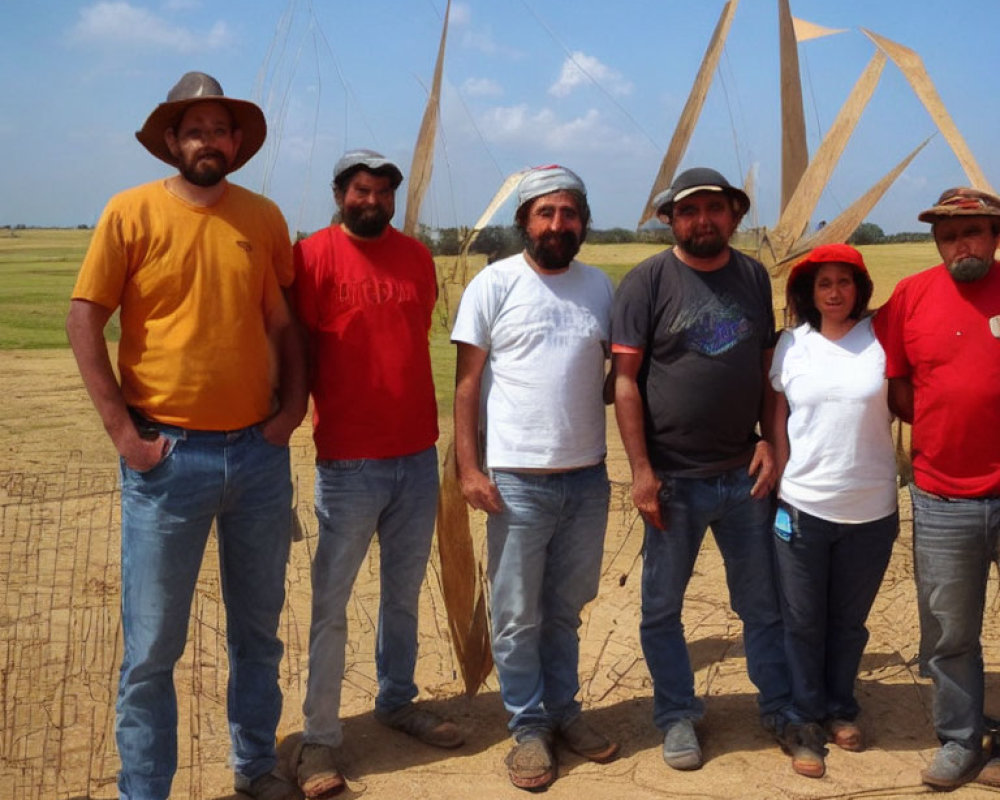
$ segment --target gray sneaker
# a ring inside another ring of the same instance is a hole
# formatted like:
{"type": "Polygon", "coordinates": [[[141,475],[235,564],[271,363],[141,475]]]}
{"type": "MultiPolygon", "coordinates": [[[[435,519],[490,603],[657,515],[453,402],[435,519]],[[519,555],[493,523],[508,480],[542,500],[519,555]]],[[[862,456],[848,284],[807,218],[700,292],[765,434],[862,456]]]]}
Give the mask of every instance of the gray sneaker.
{"type": "Polygon", "coordinates": [[[665,733],[662,754],[666,764],[676,770],[694,770],[699,768],[703,765],[702,752],[695,732],[693,723],[690,719],[684,718],[671,723],[665,733]]]}
{"type": "Polygon", "coordinates": [[[970,749],[955,741],[947,741],[936,753],[930,765],[921,774],[922,782],[936,789],[949,790],[954,789],[970,781],[977,776],[982,765],[983,757],[981,749],[970,749]]]}

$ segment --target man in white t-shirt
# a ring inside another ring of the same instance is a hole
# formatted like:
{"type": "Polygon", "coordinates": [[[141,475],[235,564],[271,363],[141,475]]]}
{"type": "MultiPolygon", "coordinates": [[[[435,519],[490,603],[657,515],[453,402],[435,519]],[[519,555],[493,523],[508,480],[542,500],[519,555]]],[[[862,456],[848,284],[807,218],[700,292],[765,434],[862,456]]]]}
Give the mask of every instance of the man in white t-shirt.
{"type": "Polygon", "coordinates": [[[515,745],[505,759],[512,784],[527,790],[540,790],[555,780],[554,736],[579,755],[600,763],[614,759],[619,747],[582,720],[578,691],[578,631],[581,610],[597,593],[608,511],[609,489],[606,467],[605,414],[602,396],[613,290],[605,273],[573,259],[585,237],[590,215],[583,182],[571,170],[554,165],[529,170],[518,185],[516,221],[526,245],[522,253],[489,265],[470,282],[461,301],[452,335],[458,349],[455,407],[455,434],[458,474],[464,496],[473,508],[486,510],[494,659],[515,745]],[[479,452],[480,433],[485,432],[485,453],[479,452]]]}

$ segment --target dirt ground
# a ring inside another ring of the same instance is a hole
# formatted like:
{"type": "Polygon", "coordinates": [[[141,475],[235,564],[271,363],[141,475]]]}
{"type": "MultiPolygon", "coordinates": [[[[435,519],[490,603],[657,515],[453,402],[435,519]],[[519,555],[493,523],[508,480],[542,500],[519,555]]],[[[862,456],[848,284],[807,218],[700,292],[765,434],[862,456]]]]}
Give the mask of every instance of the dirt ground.
{"type": "MultiPolygon", "coordinates": [[[[0,799],[115,798],[114,698],[120,654],[118,497],[114,454],[80,384],[71,356],[64,352],[0,352],[0,499],[2,594],[0,684],[0,799]]],[[[912,571],[909,504],[901,494],[903,529],[870,621],[871,637],[861,668],[858,691],[872,745],[860,755],[832,750],[824,780],[802,779],[758,725],[753,688],[747,679],[739,623],[729,608],[721,559],[708,536],[686,602],[685,623],[700,694],[708,699],[701,731],[707,764],[695,773],[672,772],[660,759],[660,737],[651,722],[651,687],[638,641],[640,532],[628,502],[627,469],[613,423],[609,428],[611,474],[615,485],[599,598],[584,612],[580,668],[583,701],[590,720],[622,743],[622,758],[602,767],[562,751],[559,778],[546,794],[553,798],[807,798],[910,797],[925,794],[918,775],[937,745],[930,724],[930,686],[916,675],[917,626],[912,571]]],[[[370,714],[374,695],[373,630],[378,598],[377,556],[374,547],[355,588],[350,608],[351,630],[343,708],[346,736],[342,759],[352,798],[522,798],[527,795],[509,786],[502,761],[509,745],[495,675],[473,700],[465,698],[448,639],[436,552],[432,557],[422,598],[420,655],[416,678],[424,701],[457,720],[467,736],[467,745],[455,752],[436,751],[377,725],[370,714]]],[[[226,669],[224,622],[214,545],[210,544],[194,601],[188,648],[177,670],[180,764],[172,796],[199,800],[233,798],[225,718],[226,669]]],[[[305,426],[293,438],[293,465],[305,538],[293,547],[287,578],[288,598],[281,634],[287,647],[280,678],[285,698],[281,751],[286,753],[301,729],[309,618],[309,563],[317,538],[312,503],[311,441],[305,426]]],[[[992,580],[985,638],[988,707],[995,706],[1000,686],[996,580],[992,580]]],[[[994,794],[985,788],[964,787],[959,795],[972,798],[994,794]]]]}

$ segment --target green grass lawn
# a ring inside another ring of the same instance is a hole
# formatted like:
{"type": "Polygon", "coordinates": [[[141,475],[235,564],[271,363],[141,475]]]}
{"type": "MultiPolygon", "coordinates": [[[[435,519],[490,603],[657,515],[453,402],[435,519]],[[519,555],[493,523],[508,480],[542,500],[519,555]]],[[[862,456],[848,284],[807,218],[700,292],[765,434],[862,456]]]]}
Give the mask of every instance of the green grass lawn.
{"type": "MultiPolygon", "coordinates": [[[[92,231],[65,229],[31,229],[15,231],[13,236],[0,233],[0,349],[34,349],[67,347],[64,324],[73,284],[92,231]]],[[[933,243],[874,245],[861,248],[875,283],[873,308],[884,301],[900,278],[936,263],[938,259],[933,243]]],[[[449,339],[450,323],[460,295],[460,281],[456,279],[442,291],[431,332],[430,344],[441,413],[450,413],[453,393],[455,350],[449,339]]],[[[661,250],[661,246],[644,244],[598,245],[584,244],[580,254],[581,260],[604,269],[616,285],[624,274],[637,263],[661,250]]],[[[456,259],[444,257],[436,260],[441,277],[451,274],[456,259]]],[[[784,277],[774,281],[776,307],[783,307],[784,277]]],[[[483,256],[470,258],[469,269],[473,273],[482,267],[483,256]]],[[[118,337],[117,321],[113,318],[107,335],[114,340],[118,337]]]]}

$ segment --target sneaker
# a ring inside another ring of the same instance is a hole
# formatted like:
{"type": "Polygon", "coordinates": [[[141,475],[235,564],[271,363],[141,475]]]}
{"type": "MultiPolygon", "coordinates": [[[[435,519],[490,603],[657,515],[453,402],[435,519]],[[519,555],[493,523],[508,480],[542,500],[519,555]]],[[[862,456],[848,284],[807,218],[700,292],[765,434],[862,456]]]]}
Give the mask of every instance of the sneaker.
{"type": "Polygon", "coordinates": [[[982,750],[968,748],[956,741],[947,741],[936,753],[929,767],[921,772],[922,782],[936,789],[952,790],[968,782],[978,775],[982,766],[982,750]]]}
{"type": "Polygon", "coordinates": [[[514,733],[514,745],[505,759],[509,779],[515,787],[529,791],[543,791],[556,779],[556,763],[551,747],[551,734],[547,730],[540,728],[528,728],[514,733]]]}
{"type": "Polygon", "coordinates": [[[391,711],[374,710],[376,720],[389,727],[405,733],[429,745],[445,749],[454,749],[464,744],[464,739],[455,723],[442,717],[434,712],[411,703],[391,711]]]}
{"type": "Polygon", "coordinates": [[[702,752],[694,728],[693,722],[686,717],[670,724],[665,733],[662,754],[666,764],[676,770],[694,770],[699,768],[703,765],[702,752]]]}
{"type": "Polygon", "coordinates": [[[856,752],[863,751],[865,744],[862,730],[855,721],[835,718],[827,721],[824,727],[831,741],[837,746],[845,751],[856,752]]]}
{"type": "Polygon", "coordinates": [[[578,715],[567,725],[563,726],[558,730],[559,738],[573,752],[591,761],[598,763],[608,763],[617,757],[619,750],[619,745],[611,741],[593,728],[583,719],[582,715],[578,715]]]}
{"type": "Polygon", "coordinates": [[[303,795],[295,785],[273,772],[269,772],[255,778],[251,779],[239,774],[235,776],[234,787],[236,791],[256,800],[302,800],[303,795]]]}
{"type": "Polygon", "coordinates": [[[339,794],[345,789],[346,783],[335,762],[332,748],[323,744],[303,743],[300,747],[296,761],[296,776],[298,784],[307,800],[326,800],[339,794]]]}

